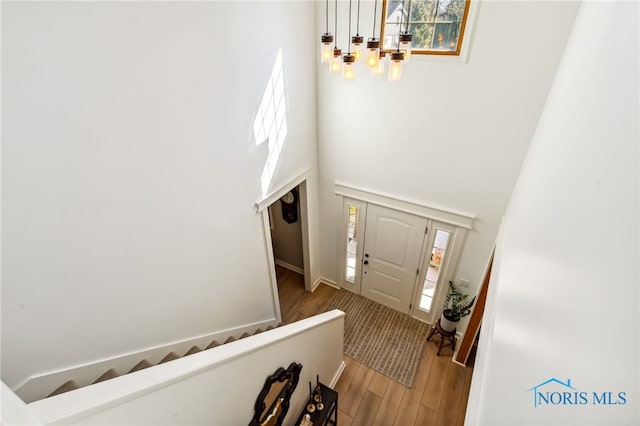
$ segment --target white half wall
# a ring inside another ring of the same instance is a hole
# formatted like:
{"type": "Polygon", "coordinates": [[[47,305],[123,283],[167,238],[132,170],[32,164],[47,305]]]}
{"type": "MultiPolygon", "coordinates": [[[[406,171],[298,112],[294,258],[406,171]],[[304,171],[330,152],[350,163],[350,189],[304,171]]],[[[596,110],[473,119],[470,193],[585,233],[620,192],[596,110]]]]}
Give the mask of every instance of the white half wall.
{"type": "MultiPolygon", "coordinates": [[[[317,60],[321,225],[321,275],[335,280],[338,215],[337,197],[334,193],[335,181],[341,183],[474,215],[474,227],[469,233],[453,280],[464,278],[470,281],[470,293],[477,293],[494,246],[498,228],[560,59],[577,10],[576,2],[505,1],[481,1],[470,37],[468,61],[413,55],[404,68],[402,81],[392,83],[371,77],[363,67],[357,68],[356,81],[342,84],[340,76],[329,75],[327,66],[317,60]]],[[[370,37],[373,2],[363,0],[361,7],[361,33],[370,37]]],[[[346,50],[346,19],[339,22],[337,45],[346,50]]],[[[324,28],[324,2],[316,4],[318,28],[324,28]]],[[[347,17],[349,2],[339,1],[339,16],[347,17]]]]}
{"type": "Polygon", "coordinates": [[[637,2],[612,2],[583,2],[506,214],[491,279],[468,407],[466,422],[473,425],[634,425],[640,424],[639,310],[640,206],[639,123],[640,112],[639,79],[639,7],[637,2]]]}
{"type": "MultiPolygon", "coordinates": [[[[254,123],[279,54],[282,62],[287,131],[270,187],[274,189],[296,177],[303,170],[311,170],[310,182],[316,182],[316,150],[314,42],[314,4],[307,2],[52,2],[2,2],[2,377],[13,389],[29,377],[276,317],[261,215],[256,213],[254,203],[264,195],[261,180],[269,143],[255,144],[254,123]]],[[[309,209],[310,237],[317,247],[317,209],[309,209]]],[[[309,199],[317,201],[317,184],[308,185],[309,199]]]]}
{"type": "Polygon", "coordinates": [[[27,406],[46,424],[113,425],[208,425],[232,426],[247,425],[253,416],[256,399],[263,387],[266,379],[280,367],[287,368],[293,361],[302,365],[299,381],[290,401],[290,406],[284,424],[292,426],[309,399],[309,381],[315,385],[317,376],[327,386],[334,386],[344,368],[343,355],[344,313],[338,310],[328,312],[209,350],[80,389],[32,403],[27,406]]]}

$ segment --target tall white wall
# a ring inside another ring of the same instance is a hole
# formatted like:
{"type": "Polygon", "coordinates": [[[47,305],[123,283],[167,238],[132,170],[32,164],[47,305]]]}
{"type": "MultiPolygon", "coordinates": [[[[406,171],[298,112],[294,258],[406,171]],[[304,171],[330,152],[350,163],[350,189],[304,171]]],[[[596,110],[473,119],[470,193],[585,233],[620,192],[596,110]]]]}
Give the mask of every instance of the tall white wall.
{"type": "Polygon", "coordinates": [[[639,8],[637,2],[585,2],[580,8],[575,25],[506,214],[496,263],[492,275],[467,414],[467,424],[496,425],[639,424],[639,269],[640,248],[639,119],[639,8]],[[540,392],[585,392],[586,398],[578,403],[534,405],[533,387],[552,378],[565,382],[570,379],[574,391],[554,382],[542,388],[540,392]],[[594,391],[602,402],[602,393],[611,392],[610,405],[594,404],[594,391]]]}
{"type": "MultiPolygon", "coordinates": [[[[321,275],[336,279],[336,229],[339,209],[333,187],[336,181],[476,215],[475,227],[468,235],[454,279],[466,278],[471,281],[470,292],[476,293],[492,251],[498,228],[535,127],[577,10],[577,3],[528,1],[520,2],[482,1],[479,5],[470,39],[468,62],[413,55],[404,70],[402,80],[394,83],[372,78],[363,68],[353,83],[343,84],[339,76],[329,75],[325,64],[318,63],[319,161],[321,173],[320,193],[321,215],[321,275]]],[[[346,49],[348,2],[340,2],[339,11],[338,46],[346,49]]],[[[361,34],[370,37],[373,2],[365,1],[361,8],[361,34]]],[[[316,7],[318,28],[324,28],[324,3],[316,7]]],[[[333,9],[330,7],[330,29],[333,33],[333,9]]]]}
{"type": "MultiPolygon", "coordinates": [[[[260,180],[267,155],[267,144],[255,146],[254,120],[279,51],[282,57],[288,117],[288,131],[271,188],[277,188],[310,167],[313,172],[308,189],[313,204],[316,198],[316,158],[314,39],[314,4],[302,2],[117,3],[22,3],[2,3],[2,150],[2,378],[11,388],[32,375],[275,317],[261,215],[256,214],[254,203],[263,196],[260,180]]],[[[317,248],[317,211],[310,207],[312,242],[317,248]]]]}

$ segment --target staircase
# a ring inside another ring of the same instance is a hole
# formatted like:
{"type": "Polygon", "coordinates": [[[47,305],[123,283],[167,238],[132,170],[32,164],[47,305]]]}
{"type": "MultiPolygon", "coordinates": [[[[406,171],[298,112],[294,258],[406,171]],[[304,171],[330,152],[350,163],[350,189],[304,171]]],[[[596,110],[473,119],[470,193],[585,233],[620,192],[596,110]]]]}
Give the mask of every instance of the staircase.
{"type": "MultiPolygon", "coordinates": [[[[225,344],[252,336],[246,332],[237,338],[233,336],[228,337],[223,343],[213,340],[203,349],[196,345],[192,346],[182,357],[173,351],[169,352],[157,365],[172,361],[181,358],[200,352],[204,350],[209,350],[225,344]]],[[[92,382],[94,384],[108,380],[153,366],[155,365],[144,358],[127,371],[120,373],[114,368],[110,368],[92,382]]],[[[77,383],[74,379],[70,379],[61,385],[52,392],[45,397],[47,398],[84,387],[77,383]]],[[[272,326],[268,326],[263,330],[259,328],[251,335],[256,335],[275,328],[272,326]]],[[[283,326],[280,322],[276,327],[283,326]]]]}

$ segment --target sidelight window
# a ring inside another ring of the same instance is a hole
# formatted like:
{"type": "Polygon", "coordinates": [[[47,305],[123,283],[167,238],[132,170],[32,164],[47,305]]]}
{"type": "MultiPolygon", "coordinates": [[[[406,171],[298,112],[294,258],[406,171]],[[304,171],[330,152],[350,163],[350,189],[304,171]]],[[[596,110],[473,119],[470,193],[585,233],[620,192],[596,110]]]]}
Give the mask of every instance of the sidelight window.
{"type": "Polygon", "coordinates": [[[428,263],[428,267],[425,279],[423,284],[423,288],[419,308],[428,312],[430,311],[432,304],[436,287],[440,276],[440,272],[446,253],[451,233],[445,230],[437,229],[432,247],[431,248],[428,263]]]}
{"type": "Polygon", "coordinates": [[[348,204],[347,246],[346,255],[346,261],[345,280],[351,283],[355,283],[356,262],[357,246],[359,235],[359,206],[348,204]]]}

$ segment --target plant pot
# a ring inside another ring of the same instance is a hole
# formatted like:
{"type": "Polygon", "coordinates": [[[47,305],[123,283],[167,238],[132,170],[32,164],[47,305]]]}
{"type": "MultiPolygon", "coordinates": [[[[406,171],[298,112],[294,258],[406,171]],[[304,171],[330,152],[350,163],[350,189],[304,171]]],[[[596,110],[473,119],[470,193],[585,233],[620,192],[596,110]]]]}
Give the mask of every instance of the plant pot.
{"type": "Polygon", "coordinates": [[[453,312],[449,309],[445,309],[442,314],[440,321],[440,325],[443,330],[447,332],[451,332],[455,331],[458,322],[461,319],[450,314],[453,312]]]}

